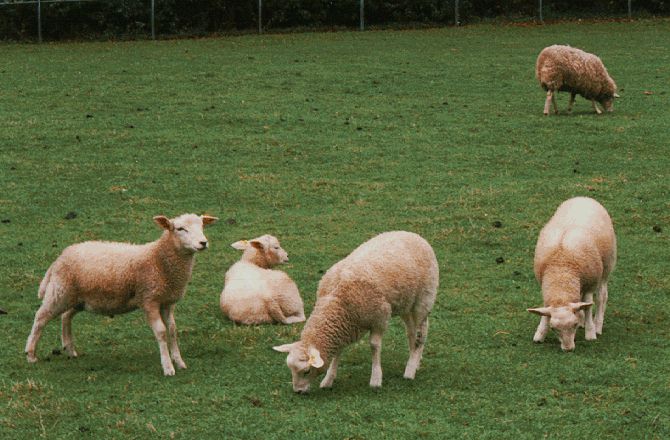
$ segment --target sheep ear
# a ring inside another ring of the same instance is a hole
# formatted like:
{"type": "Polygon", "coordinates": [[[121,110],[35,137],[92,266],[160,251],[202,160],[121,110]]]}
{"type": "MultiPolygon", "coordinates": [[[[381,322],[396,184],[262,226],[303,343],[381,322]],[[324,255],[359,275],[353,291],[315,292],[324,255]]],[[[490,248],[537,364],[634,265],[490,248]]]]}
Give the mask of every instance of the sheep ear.
{"type": "Polygon", "coordinates": [[[231,248],[232,247],[235,249],[243,251],[249,246],[249,242],[246,240],[241,240],[231,244],[231,248]]]}
{"type": "Polygon", "coordinates": [[[551,308],[549,307],[542,307],[540,308],[528,308],[527,311],[541,316],[551,316],[551,308]]]}
{"type": "Polygon", "coordinates": [[[320,353],[316,348],[312,347],[310,347],[308,351],[308,364],[313,367],[317,368],[321,368],[324,364],[324,362],[320,355],[320,353]]]}
{"type": "Polygon", "coordinates": [[[154,222],[160,227],[165,230],[171,231],[174,227],[172,223],[167,217],[160,215],[161,216],[157,216],[153,217],[154,222]]]}
{"type": "Polygon", "coordinates": [[[614,93],[613,97],[615,98],[619,98],[621,97],[618,93],[614,93]]]}
{"type": "Polygon", "coordinates": [[[203,226],[207,226],[217,222],[219,219],[219,218],[211,216],[206,215],[202,215],[201,218],[202,218],[203,226]]]}
{"type": "Polygon", "coordinates": [[[249,242],[250,245],[258,250],[262,250],[261,251],[265,248],[264,247],[263,243],[257,240],[253,240],[249,242]]]}
{"type": "Polygon", "coordinates": [[[585,309],[593,305],[593,302],[578,302],[576,303],[570,303],[569,305],[573,312],[577,312],[577,311],[585,309]]]}
{"type": "Polygon", "coordinates": [[[290,350],[299,342],[296,342],[292,343],[285,344],[278,346],[274,346],[273,349],[274,350],[278,352],[286,353],[290,352],[290,350]]]}

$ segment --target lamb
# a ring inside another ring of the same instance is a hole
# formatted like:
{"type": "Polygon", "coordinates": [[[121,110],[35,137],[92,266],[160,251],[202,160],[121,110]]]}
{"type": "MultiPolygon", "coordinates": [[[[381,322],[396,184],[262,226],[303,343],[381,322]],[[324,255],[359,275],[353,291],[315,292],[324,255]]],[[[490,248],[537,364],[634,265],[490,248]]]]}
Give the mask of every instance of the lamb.
{"type": "Polygon", "coordinates": [[[362,244],[348,256],[330,268],[319,282],[315,307],[303,330],[299,341],[274,347],[276,351],[288,353],[287,364],[292,373],[293,391],[303,394],[309,390],[311,381],[327,369],[326,376],[320,384],[320,388],[330,388],[336,376],[340,355],[346,346],[360,339],[365,332],[370,331],[370,344],[372,351],[372,371],[369,386],[376,388],[382,386],[381,351],[381,341],[391,316],[398,315],[403,319],[406,328],[410,354],[404,373],[404,378],[413,379],[420,363],[428,330],[428,316],[436,299],[439,273],[437,261],[433,250],[426,240],[414,233],[401,231],[383,233],[362,244]]]}
{"type": "Polygon", "coordinates": [[[541,286],[545,307],[526,309],[542,317],[533,339],[536,342],[543,342],[550,326],[557,332],[563,351],[572,351],[575,347],[574,341],[577,327],[583,320],[586,340],[595,340],[602,332],[604,317],[608,296],[607,282],[616,262],[616,239],[611,219],[605,208],[594,199],[583,197],[576,197],[563,202],[541,232],[535,249],[534,270],[537,279],[541,286]],[[596,292],[597,313],[594,324],[592,314],[593,296],[596,292]]]}
{"type": "Polygon", "coordinates": [[[613,98],[618,98],[617,87],[614,81],[609,75],[605,67],[599,57],[576,48],[563,45],[552,45],[542,50],[537,58],[536,67],[536,77],[539,81],[541,86],[547,93],[544,110],[544,115],[549,115],[550,102],[554,105],[554,112],[558,115],[555,94],[560,91],[570,92],[570,99],[567,112],[571,112],[575,97],[578,94],[591,101],[593,108],[597,114],[603,113],[596,104],[598,103],[609,112],[613,111],[613,98]]]}
{"type": "Polygon", "coordinates": [[[54,317],[62,315],[62,347],[71,358],[77,356],[72,337],[71,322],[75,314],[83,310],[111,316],[142,308],[158,342],[164,375],[171,376],[176,373],[169,352],[178,368],[186,368],[177,343],[177,331],[174,316],[175,303],[183,297],[191,276],[195,253],[207,249],[208,241],[203,232],[203,227],[215,223],[218,218],[205,215],[184,214],[173,219],[160,215],[152,219],[165,231],[157,241],[141,245],[112,242],[88,241],[67,247],[48,269],[39,287],[38,295],[43,301],[35,316],[34,323],[25,348],[28,362],[37,362],[35,351],[44,326],[54,317]],[[171,347],[168,352],[168,338],[171,347]]]}
{"type": "Polygon", "coordinates": [[[233,248],[243,251],[242,259],[229,268],[225,276],[225,285],[220,297],[220,306],[223,313],[236,323],[247,324],[277,323],[290,324],[305,321],[303,303],[296,285],[286,273],[271,268],[277,265],[288,261],[288,256],[285,250],[281,248],[278,239],[270,235],[264,235],[255,239],[238,241],[232,244],[233,248]]]}

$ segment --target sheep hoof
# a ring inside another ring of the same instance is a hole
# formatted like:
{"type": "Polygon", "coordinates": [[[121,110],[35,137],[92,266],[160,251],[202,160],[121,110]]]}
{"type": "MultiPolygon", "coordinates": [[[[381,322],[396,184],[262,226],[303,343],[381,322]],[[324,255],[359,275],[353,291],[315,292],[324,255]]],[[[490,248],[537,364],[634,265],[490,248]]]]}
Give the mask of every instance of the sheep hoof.
{"type": "Polygon", "coordinates": [[[591,340],[595,340],[597,339],[596,332],[594,331],[592,332],[590,332],[585,335],[585,339],[591,341],[591,340]]]}
{"type": "Polygon", "coordinates": [[[175,365],[176,363],[177,368],[182,369],[187,369],[187,366],[183,360],[179,359],[180,360],[175,360],[175,365]]]}
{"type": "Polygon", "coordinates": [[[175,375],[175,371],[174,367],[170,366],[169,368],[164,368],[164,375],[167,376],[173,376],[175,375]]]}
{"type": "Polygon", "coordinates": [[[30,363],[36,363],[38,360],[38,358],[33,354],[28,353],[27,356],[27,361],[30,363]]]}

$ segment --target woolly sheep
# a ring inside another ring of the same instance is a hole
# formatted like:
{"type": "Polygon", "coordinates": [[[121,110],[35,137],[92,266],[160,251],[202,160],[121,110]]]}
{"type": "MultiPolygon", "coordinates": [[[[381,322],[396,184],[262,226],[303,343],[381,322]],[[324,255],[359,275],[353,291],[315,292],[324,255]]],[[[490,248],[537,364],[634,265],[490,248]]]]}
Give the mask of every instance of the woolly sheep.
{"type": "Polygon", "coordinates": [[[541,285],[544,302],[544,307],[527,309],[531,312],[540,315],[541,319],[533,339],[536,342],[542,342],[551,326],[557,333],[564,351],[574,351],[576,329],[583,319],[586,340],[595,340],[598,334],[602,334],[603,321],[608,295],[607,282],[616,262],[616,239],[610,216],[603,206],[591,198],[577,197],[563,202],[541,232],[535,249],[534,270],[537,279],[541,285]],[[593,295],[595,291],[596,297],[597,313],[594,324],[592,315],[593,295]]]}
{"type": "Polygon", "coordinates": [[[382,372],[380,358],[382,337],[392,316],[399,315],[405,323],[410,353],[404,374],[406,379],[413,379],[420,362],[428,330],[428,315],[435,301],[438,285],[438,265],[432,248],[421,236],[409,232],[397,231],[380,234],[361,245],[348,256],[329,269],[319,283],[315,307],[304,328],[299,341],[275,347],[276,351],[288,353],[287,363],[292,373],[293,391],[302,393],[308,391],[312,380],[327,368],[327,373],[320,385],[323,389],[331,387],[336,376],[339,358],[344,348],[362,337],[369,330],[372,359],[371,387],[380,387],[382,383],[382,372]]]}
{"type": "Polygon", "coordinates": [[[221,311],[232,320],[242,324],[257,324],[277,322],[287,324],[305,321],[303,303],[296,285],[287,274],[279,270],[273,270],[272,267],[288,261],[288,256],[285,250],[281,248],[278,239],[270,235],[264,235],[255,239],[238,241],[232,244],[233,248],[244,251],[240,260],[229,268],[225,276],[225,284],[220,299],[221,311]]]}
{"type": "Polygon", "coordinates": [[[556,114],[558,113],[555,97],[556,93],[560,91],[570,92],[570,99],[567,112],[571,112],[575,97],[578,94],[591,101],[594,109],[598,115],[603,112],[597,107],[597,102],[610,113],[613,109],[613,98],[618,97],[616,84],[610,76],[599,57],[576,48],[562,45],[553,45],[542,50],[537,58],[536,67],[536,76],[541,86],[547,93],[544,110],[545,115],[549,114],[550,103],[552,103],[556,114]]]}
{"type": "Polygon", "coordinates": [[[163,370],[166,376],[174,376],[175,370],[170,358],[170,353],[178,368],[186,368],[178,347],[174,311],[176,302],[183,297],[191,276],[195,253],[207,249],[208,243],[202,228],[215,222],[218,218],[204,215],[185,214],[172,219],[162,216],[154,216],[154,221],[165,231],[157,241],[141,245],[125,243],[92,241],[77,244],[67,247],[50,267],[40,285],[38,295],[43,301],[35,316],[34,324],[26,345],[27,360],[32,363],[37,361],[35,349],[44,327],[54,317],[62,315],[62,344],[67,354],[72,357],[77,356],[72,337],[71,322],[75,314],[83,310],[111,316],[142,308],[158,342],[163,370]]]}

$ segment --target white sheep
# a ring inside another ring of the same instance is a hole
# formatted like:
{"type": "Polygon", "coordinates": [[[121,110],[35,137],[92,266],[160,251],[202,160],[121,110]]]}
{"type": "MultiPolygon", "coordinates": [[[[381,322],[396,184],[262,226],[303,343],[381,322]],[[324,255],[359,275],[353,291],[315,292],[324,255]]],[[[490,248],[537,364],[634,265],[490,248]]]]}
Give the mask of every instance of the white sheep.
{"type": "Polygon", "coordinates": [[[32,363],[37,361],[35,350],[44,326],[56,316],[62,315],[62,344],[67,354],[72,357],[77,356],[72,337],[71,322],[75,314],[83,310],[111,316],[132,311],[139,308],[143,310],[158,342],[164,375],[169,376],[176,374],[170,358],[170,352],[178,368],[186,368],[179,351],[174,313],[175,303],[184,296],[187,284],[191,277],[195,253],[209,247],[202,227],[216,222],[218,218],[205,215],[184,214],[173,219],[158,215],[153,219],[164,231],[161,237],[153,242],[141,245],[125,243],[91,241],[72,245],[66,248],[50,267],[40,285],[38,295],[43,301],[35,316],[34,324],[26,345],[27,360],[32,363]],[[168,337],[171,346],[168,352],[168,337]]]}
{"type": "Polygon", "coordinates": [[[571,112],[575,97],[578,94],[591,101],[593,108],[598,115],[603,112],[597,107],[597,101],[610,113],[613,109],[613,98],[618,98],[617,87],[613,79],[609,75],[605,67],[599,57],[576,48],[563,45],[553,45],[541,50],[536,62],[536,76],[541,86],[547,93],[544,110],[545,115],[549,114],[550,102],[554,106],[554,113],[558,113],[555,96],[558,91],[570,91],[570,100],[567,112],[571,112]]]}
{"type": "Polygon", "coordinates": [[[276,351],[288,353],[287,363],[292,372],[293,390],[297,392],[307,392],[313,379],[327,368],[326,376],[320,384],[322,388],[331,387],[336,376],[338,360],[344,348],[362,337],[369,330],[372,359],[371,387],[380,387],[382,383],[381,354],[381,341],[391,316],[399,315],[405,323],[410,353],[404,374],[404,378],[413,379],[419,366],[428,330],[428,315],[435,301],[439,281],[438,264],[432,248],[421,236],[410,232],[396,231],[381,234],[362,244],[348,256],[330,268],[319,283],[315,307],[304,328],[299,341],[275,347],[276,351]]]}
{"type": "Polygon", "coordinates": [[[594,199],[583,197],[576,197],[562,203],[540,233],[535,251],[534,270],[537,279],[541,285],[545,307],[526,309],[531,312],[542,316],[533,340],[542,343],[550,327],[557,331],[563,351],[572,351],[575,347],[575,333],[584,313],[585,340],[595,340],[598,334],[602,334],[604,316],[608,295],[607,282],[616,262],[616,239],[611,219],[605,208],[594,199]],[[597,315],[594,324],[592,314],[593,296],[596,292],[597,315]]]}
{"type": "Polygon", "coordinates": [[[224,288],[220,297],[220,305],[222,312],[232,320],[238,323],[245,324],[279,323],[288,324],[305,321],[303,303],[296,285],[286,273],[270,268],[288,261],[288,256],[285,250],[281,248],[278,239],[270,235],[264,235],[255,239],[238,241],[232,244],[233,248],[244,251],[240,260],[226,272],[224,288]]]}

